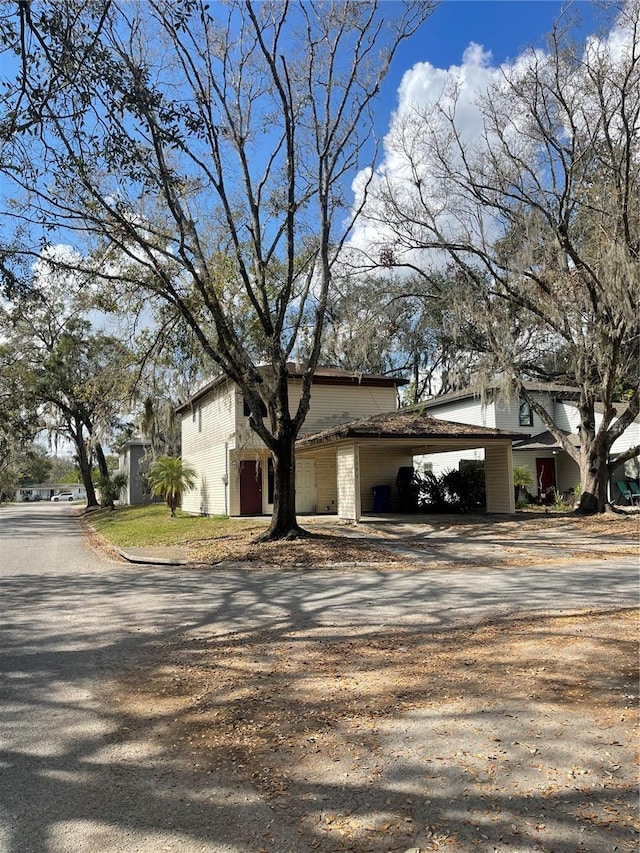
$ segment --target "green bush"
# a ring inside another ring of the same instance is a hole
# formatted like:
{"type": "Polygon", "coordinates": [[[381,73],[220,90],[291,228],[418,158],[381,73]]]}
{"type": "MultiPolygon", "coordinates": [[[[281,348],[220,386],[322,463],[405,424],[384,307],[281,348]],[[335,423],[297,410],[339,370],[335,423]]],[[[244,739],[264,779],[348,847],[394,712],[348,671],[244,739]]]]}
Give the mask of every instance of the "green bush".
{"type": "Polygon", "coordinates": [[[445,472],[439,477],[429,472],[415,478],[419,489],[419,505],[424,511],[433,512],[444,512],[448,511],[469,512],[483,508],[486,504],[486,498],[484,468],[484,462],[477,460],[465,460],[462,464],[460,469],[452,469],[445,472]]]}

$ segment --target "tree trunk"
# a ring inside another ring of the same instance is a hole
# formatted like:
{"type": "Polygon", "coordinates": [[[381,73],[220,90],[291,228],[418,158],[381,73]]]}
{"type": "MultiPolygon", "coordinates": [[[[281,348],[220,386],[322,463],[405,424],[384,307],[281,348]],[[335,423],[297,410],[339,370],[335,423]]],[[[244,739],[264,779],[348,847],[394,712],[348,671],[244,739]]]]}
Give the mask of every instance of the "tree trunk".
{"type": "Polygon", "coordinates": [[[582,445],[580,461],[581,483],[581,495],[579,504],[575,510],[577,514],[586,515],[604,512],[607,504],[608,469],[606,448],[602,443],[593,441],[582,445]]]}
{"type": "Polygon", "coordinates": [[[294,539],[306,537],[306,533],[297,523],[295,500],[295,431],[291,429],[286,431],[285,436],[279,440],[273,452],[274,478],[274,507],[270,525],[267,531],[259,537],[257,541],[270,541],[282,539],[294,539]]]}
{"type": "Polygon", "coordinates": [[[101,443],[96,441],[94,445],[94,449],[97,463],[100,475],[108,479],[110,478],[110,474],[108,468],[107,462],[102,448],[101,443]]]}
{"type": "Polygon", "coordinates": [[[95,507],[99,506],[96,496],[91,474],[91,467],[83,437],[82,423],[79,419],[75,419],[71,433],[77,452],[80,471],[87,496],[87,507],[95,507]]]}

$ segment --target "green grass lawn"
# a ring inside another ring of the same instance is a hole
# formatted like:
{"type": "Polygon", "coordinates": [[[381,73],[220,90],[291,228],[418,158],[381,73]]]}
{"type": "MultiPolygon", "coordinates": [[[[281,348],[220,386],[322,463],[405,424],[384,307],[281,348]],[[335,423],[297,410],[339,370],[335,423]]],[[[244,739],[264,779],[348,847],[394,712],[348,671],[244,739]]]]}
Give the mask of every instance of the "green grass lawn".
{"type": "Polygon", "coordinates": [[[92,513],[87,517],[91,524],[113,545],[121,547],[169,546],[180,545],[195,545],[220,538],[256,535],[266,528],[268,524],[267,520],[244,519],[230,519],[226,517],[208,517],[190,516],[182,513],[178,510],[176,518],[171,518],[167,504],[152,504],[147,506],[117,507],[114,511],[100,510],[92,513]]]}

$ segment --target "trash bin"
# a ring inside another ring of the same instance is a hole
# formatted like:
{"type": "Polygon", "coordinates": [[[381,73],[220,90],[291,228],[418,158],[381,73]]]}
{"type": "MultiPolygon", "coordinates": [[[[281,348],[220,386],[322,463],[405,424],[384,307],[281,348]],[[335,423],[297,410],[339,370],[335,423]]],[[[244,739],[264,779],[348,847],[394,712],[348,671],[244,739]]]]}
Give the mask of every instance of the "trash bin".
{"type": "Polygon", "coordinates": [[[391,487],[388,485],[380,485],[372,487],[373,497],[373,511],[376,513],[388,513],[391,509],[391,487]]]}

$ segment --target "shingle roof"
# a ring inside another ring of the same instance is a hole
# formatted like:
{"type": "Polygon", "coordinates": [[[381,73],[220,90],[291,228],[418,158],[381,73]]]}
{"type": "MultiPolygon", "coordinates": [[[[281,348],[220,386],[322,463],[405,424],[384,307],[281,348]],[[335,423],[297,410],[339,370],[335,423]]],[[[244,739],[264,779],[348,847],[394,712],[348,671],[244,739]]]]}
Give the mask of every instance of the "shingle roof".
{"type": "MultiPolygon", "coordinates": [[[[553,449],[563,450],[562,446],[550,431],[544,431],[544,432],[531,436],[526,437],[521,440],[514,443],[513,448],[514,451],[540,450],[555,450],[553,449]]],[[[562,432],[569,440],[572,445],[576,447],[580,447],[580,439],[577,434],[565,432],[563,429],[562,432]]]]}
{"type": "MultiPolygon", "coordinates": [[[[494,382],[483,386],[471,386],[434,397],[424,402],[425,407],[432,408],[442,404],[468,398],[479,398],[488,392],[498,390],[502,387],[500,383],[494,382]]],[[[548,393],[563,398],[578,398],[579,392],[577,387],[552,383],[534,382],[524,382],[527,391],[548,393]]]]}
{"type": "Polygon", "coordinates": [[[318,444],[350,438],[404,438],[421,439],[444,438],[453,439],[457,438],[512,439],[522,437],[522,433],[512,433],[502,430],[454,422],[435,418],[425,413],[422,406],[419,406],[351,421],[334,426],[318,433],[303,437],[297,443],[298,447],[303,448],[318,444]]]}

